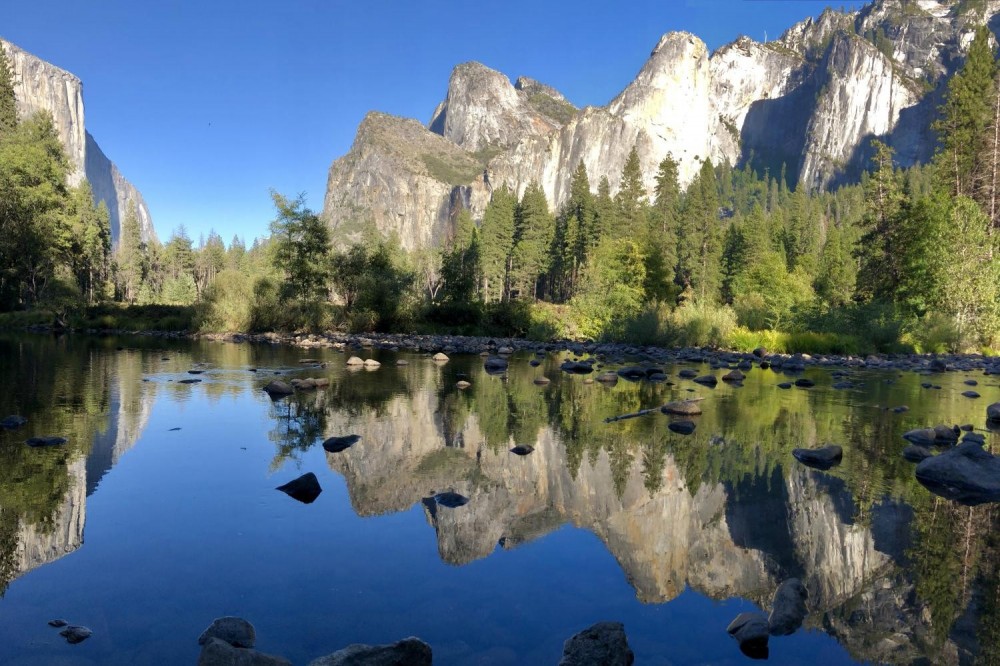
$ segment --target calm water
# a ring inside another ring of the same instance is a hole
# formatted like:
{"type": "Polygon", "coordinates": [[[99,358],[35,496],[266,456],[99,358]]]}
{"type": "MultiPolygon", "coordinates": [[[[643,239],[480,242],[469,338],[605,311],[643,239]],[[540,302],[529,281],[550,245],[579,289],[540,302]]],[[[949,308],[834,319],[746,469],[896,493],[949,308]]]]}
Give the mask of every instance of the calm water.
{"type": "Polygon", "coordinates": [[[984,425],[985,405],[1000,399],[996,378],[977,376],[981,400],[963,398],[965,374],[936,375],[939,390],[921,388],[918,374],[852,371],[858,389],[836,391],[826,370],[808,370],[816,388],[779,390],[780,375],[754,368],[743,387],[702,388],[665,368],[675,385],[625,382],[608,387],[558,372],[561,355],[550,355],[538,369],[516,356],[506,377],[486,375],[479,357],[456,357],[444,365],[418,355],[357,350],[384,363],[377,371],[348,372],[338,351],[154,340],[0,336],[0,415],[21,413],[31,421],[22,430],[0,434],[0,662],[8,664],[194,664],[199,633],[216,616],[231,614],[249,618],[257,628],[258,648],[301,664],[353,642],[384,643],[415,634],[432,645],[436,664],[556,664],[564,639],[599,620],[622,620],[639,664],[732,664],[747,661],[724,630],[736,613],[767,606],[779,582],[797,575],[810,591],[808,619],[796,635],[770,639],[770,661],[778,663],[988,662],[1000,652],[1000,547],[996,506],[963,507],[933,496],[914,480],[912,465],[901,458],[903,430],[942,422],[984,425]],[[670,432],[663,414],[605,425],[603,418],[693,396],[705,397],[695,433],[687,437],[670,432]],[[806,469],[791,458],[791,449],[831,442],[844,446],[844,464],[826,473],[806,469]],[[274,375],[330,378],[330,387],[273,402],[259,389],[274,375]],[[297,502],[274,488],[308,471],[316,473],[324,491],[312,505],[297,502]],[[92,628],[95,634],[81,645],[68,645],[45,622],[58,616],[92,628]],[[422,499],[449,489],[471,498],[465,507],[429,510],[422,499]],[[326,454],[320,444],[326,437],[352,433],[363,439],[344,453],[326,454]],[[36,433],[69,437],[66,447],[39,450],[22,443],[36,433]],[[523,458],[507,452],[515,444],[533,444],[535,452],[523,458]],[[199,384],[179,385],[190,369],[205,369],[199,384]],[[300,365],[306,357],[329,363],[325,369],[300,365]],[[463,374],[473,385],[463,392],[454,387],[463,374]],[[885,408],[906,404],[911,411],[898,415],[885,408]],[[532,383],[542,373],[553,380],[547,387],[532,383]]]}

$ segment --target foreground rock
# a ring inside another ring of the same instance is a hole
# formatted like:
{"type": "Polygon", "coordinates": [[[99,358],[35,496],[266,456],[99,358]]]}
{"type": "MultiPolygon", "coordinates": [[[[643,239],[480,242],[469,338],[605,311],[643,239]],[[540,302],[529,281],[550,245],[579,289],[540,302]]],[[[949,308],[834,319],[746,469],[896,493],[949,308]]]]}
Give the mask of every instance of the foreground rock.
{"type": "Polygon", "coordinates": [[[248,648],[253,648],[256,640],[256,633],[252,624],[243,618],[232,616],[225,616],[216,619],[205,629],[198,639],[198,645],[206,645],[210,639],[217,638],[235,647],[248,648]]]}
{"type": "Polygon", "coordinates": [[[990,404],[987,408],[987,420],[993,422],[1000,422],[1000,402],[990,404]]]}
{"type": "Polygon", "coordinates": [[[727,632],[738,641],[741,651],[752,658],[768,658],[768,642],[770,633],[768,616],[761,612],[745,612],[738,615],[727,628],[727,632]]]}
{"type": "Polygon", "coordinates": [[[432,662],[432,650],[428,644],[415,637],[410,637],[393,644],[377,646],[361,644],[353,644],[332,654],[311,661],[308,666],[430,666],[432,662]]]}
{"type": "Polygon", "coordinates": [[[958,441],[959,433],[959,429],[943,425],[937,425],[933,427],[911,430],[903,434],[903,438],[912,443],[921,446],[950,446],[958,441]]]}
{"type": "Polygon", "coordinates": [[[279,380],[273,380],[263,387],[263,390],[273,399],[293,394],[295,389],[290,385],[279,380]]]}
{"type": "Polygon", "coordinates": [[[0,420],[0,429],[13,430],[21,427],[27,424],[27,418],[17,415],[10,415],[0,420]]]}
{"type": "Polygon", "coordinates": [[[800,628],[807,613],[805,601],[808,597],[808,592],[799,579],[793,578],[783,582],[775,592],[772,604],[772,610],[768,619],[769,631],[771,635],[790,635],[800,628]]]}
{"type": "Polygon", "coordinates": [[[666,404],[661,407],[661,411],[665,414],[674,415],[693,416],[702,414],[702,409],[696,401],[681,401],[666,404]]]}
{"type": "Polygon", "coordinates": [[[815,449],[810,449],[798,448],[793,450],[792,454],[798,461],[807,466],[822,470],[827,470],[837,465],[841,462],[843,453],[842,448],[837,445],[830,445],[815,449]]]}
{"type": "Polygon", "coordinates": [[[455,492],[447,491],[434,495],[431,499],[438,505],[448,508],[457,508],[465,505],[469,502],[469,498],[455,492]]]}
{"type": "Polygon", "coordinates": [[[520,456],[525,456],[530,454],[534,451],[534,447],[530,445],[518,445],[510,449],[510,452],[520,456]]]}
{"type": "Polygon", "coordinates": [[[262,653],[252,649],[236,647],[218,638],[210,638],[204,645],[197,662],[198,666],[291,666],[291,662],[284,658],[262,653]]]}
{"type": "Polygon", "coordinates": [[[62,629],[59,634],[66,639],[67,643],[73,644],[77,644],[89,638],[92,634],[92,630],[84,626],[70,625],[62,629]]]}
{"type": "Polygon", "coordinates": [[[690,435],[695,431],[696,425],[694,422],[686,420],[682,420],[680,421],[675,421],[668,424],[668,429],[676,433],[684,435],[690,435]]]}
{"type": "Polygon", "coordinates": [[[634,654],[628,644],[623,624],[619,622],[600,622],[574,635],[565,642],[562,657],[558,666],[629,666],[634,663],[634,654]]]}
{"type": "Polygon", "coordinates": [[[1000,457],[987,453],[978,442],[963,442],[954,448],[924,460],[917,465],[915,473],[918,481],[934,493],[967,505],[976,505],[988,502],[1000,502],[1000,457]]]}
{"type": "Polygon", "coordinates": [[[309,472],[283,485],[276,488],[276,489],[285,493],[300,502],[307,504],[314,502],[317,497],[321,494],[322,490],[315,473],[309,472]]]}

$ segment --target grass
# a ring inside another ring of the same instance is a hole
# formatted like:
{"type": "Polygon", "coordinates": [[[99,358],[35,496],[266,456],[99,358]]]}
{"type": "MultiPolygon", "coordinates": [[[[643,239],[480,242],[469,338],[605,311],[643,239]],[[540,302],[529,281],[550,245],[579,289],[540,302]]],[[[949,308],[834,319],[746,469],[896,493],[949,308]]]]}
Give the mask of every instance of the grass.
{"type": "Polygon", "coordinates": [[[577,113],[577,109],[571,104],[563,100],[558,100],[544,93],[539,92],[529,95],[528,101],[529,105],[537,112],[563,125],[569,122],[577,113]]]}
{"type": "Polygon", "coordinates": [[[462,162],[449,160],[436,155],[426,153],[421,155],[421,159],[429,174],[438,181],[452,185],[462,185],[470,183],[478,177],[481,171],[479,164],[469,161],[462,162]]]}

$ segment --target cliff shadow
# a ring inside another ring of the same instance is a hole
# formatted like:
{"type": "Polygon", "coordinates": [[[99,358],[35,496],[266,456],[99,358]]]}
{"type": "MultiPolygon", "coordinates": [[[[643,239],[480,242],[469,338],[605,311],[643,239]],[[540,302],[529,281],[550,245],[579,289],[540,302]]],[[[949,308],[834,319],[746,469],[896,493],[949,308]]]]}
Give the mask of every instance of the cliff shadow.
{"type": "Polygon", "coordinates": [[[807,131],[818,88],[814,77],[809,77],[803,84],[782,97],[754,101],[749,107],[740,135],[741,158],[738,168],[748,166],[761,177],[767,172],[776,177],[785,169],[786,185],[793,188],[797,182],[806,141],[807,131]]]}
{"type": "Polygon", "coordinates": [[[730,534],[734,544],[740,547],[759,551],[768,555],[786,576],[802,577],[803,569],[795,553],[795,547],[790,530],[789,499],[781,465],[776,465],[768,476],[745,475],[737,482],[725,482],[727,498],[725,512],[730,534]]]}

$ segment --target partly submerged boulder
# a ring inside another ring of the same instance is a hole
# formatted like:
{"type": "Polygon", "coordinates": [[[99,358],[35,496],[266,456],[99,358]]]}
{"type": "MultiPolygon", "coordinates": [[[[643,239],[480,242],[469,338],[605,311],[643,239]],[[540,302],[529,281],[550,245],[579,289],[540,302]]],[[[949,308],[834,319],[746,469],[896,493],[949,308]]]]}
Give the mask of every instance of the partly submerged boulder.
{"type": "Polygon", "coordinates": [[[934,493],[967,505],[976,505],[988,502],[1000,502],[1000,457],[992,455],[975,442],[963,442],[954,448],[924,460],[918,464],[915,471],[917,480],[934,493]]]}

